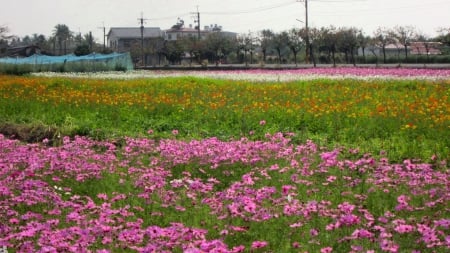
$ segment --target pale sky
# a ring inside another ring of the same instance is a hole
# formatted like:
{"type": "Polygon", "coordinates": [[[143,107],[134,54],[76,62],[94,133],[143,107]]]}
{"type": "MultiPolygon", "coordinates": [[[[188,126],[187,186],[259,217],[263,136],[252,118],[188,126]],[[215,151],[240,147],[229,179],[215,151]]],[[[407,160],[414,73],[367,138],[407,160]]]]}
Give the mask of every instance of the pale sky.
{"type": "MultiPolygon", "coordinates": [[[[222,26],[223,30],[240,33],[257,32],[263,29],[270,29],[276,32],[288,30],[294,27],[303,27],[305,18],[305,7],[302,1],[294,0],[141,0],[0,0],[0,25],[8,27],[11,35],[24,36],[36,33],[48,36],[52,34],[53,28],[58,24],[66,24],[71,31],[85,33],[92,31],[97,41],[102,41],[103,29],[105,25],[107,33],[110,27],[139,27],[138,19],[142,14],[146,19],[145,27],[159,27],[164,30],[169,28],[176,23],[178,17],[184,20],[186,25],[194,24],[194,12],[200,11],[200,21],[202,29],[205,25],[216,24],[222,26]]],[[[444,27],[450,28],[450,0],[308,0],[309,24],[312,28],[325,26],[346,27],[354,26],[361,29],[368,35],[372,35],[374,30],[379,27],[386,27],[391,28],[397,25],[411,25],[421,32],[429,36],[435,36],[437,28],[444,27]]]]}

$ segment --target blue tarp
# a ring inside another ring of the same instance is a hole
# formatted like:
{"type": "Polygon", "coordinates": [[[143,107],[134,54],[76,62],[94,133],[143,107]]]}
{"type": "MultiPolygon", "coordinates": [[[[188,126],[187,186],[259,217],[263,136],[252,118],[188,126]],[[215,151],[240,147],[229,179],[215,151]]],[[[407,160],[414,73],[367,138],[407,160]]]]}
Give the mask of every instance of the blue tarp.
{"type": "Polygon", "coordinates": [[[103,62],[109,65],[112,63],[121,65],[129,69],[133,68],[132,62],[129,53],[121,53],[101,54],[97,54],[93,53],[88,55],[82,56],[77,56],[73,54],[64,55],[60,56],[52,56],[42,55],[36,54],[29,57],[22,58],[16,57],[18,58],[5,57],[7,58],[0,58],[0,63],[9,64],[19,64],[40,65],[65,63],[84,62],[94,62],[99,63],[103,62]]]}

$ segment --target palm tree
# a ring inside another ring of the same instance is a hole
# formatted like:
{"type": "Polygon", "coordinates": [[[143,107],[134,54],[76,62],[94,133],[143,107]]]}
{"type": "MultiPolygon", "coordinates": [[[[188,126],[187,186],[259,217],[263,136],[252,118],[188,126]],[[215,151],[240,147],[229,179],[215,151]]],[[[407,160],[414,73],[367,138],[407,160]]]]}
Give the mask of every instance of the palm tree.
{"type": "Polygon", "coordinates": [[[62,54],[63,44],[64,41],[64,54],[68,53],[67,52],[67,41],[72,35],[72,33],[67,25],[63,24],[57,24],[54,29],[53,34],[56,39],[57,39],[59,47],[59,51],[60,55],[62,54]]]}

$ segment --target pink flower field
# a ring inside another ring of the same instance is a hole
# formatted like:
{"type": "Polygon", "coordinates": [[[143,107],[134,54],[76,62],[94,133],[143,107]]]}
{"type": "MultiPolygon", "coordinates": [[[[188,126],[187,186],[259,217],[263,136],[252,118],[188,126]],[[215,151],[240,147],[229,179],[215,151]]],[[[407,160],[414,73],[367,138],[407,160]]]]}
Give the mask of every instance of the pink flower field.
{"type": "Polygon", "coordinates": [[[296,145],[290,141],[291,134],[277,133],[259,141],[244,139],[223,141],[215,138],[188,141],[178,140],[175,134],[172,138],[159,140],[126,138],[114,141],[96,141],[83,137],[65,138],[59,147],[50,147],[46,143],[26,144],[0,136],[0,245],[13,252],[263,252],[447,252],[450,248],[450,174],[447,162],[433,156],[432,164],[409,159],[399,164],[390,163],[386,158],[376,158],[369,154],[360,154],[358,150],[341,148],[327,150],[310,141],[296,145]]]}
{"type": "Polygon", "coordinates": [[[171,71],[167,70],[159,71],[155,70],[145,71],[113,72],[85,73],[56,73],[52,72],[34,73],[35,76],[45,76],[50,77],[59,76],[75,78],[92,78],[125,79],[148,78],[179,77],[191,76],[193,77],[223,79],[240,80],[265,81],[281,81],[308,80],[321,78],[334,79],[341,79],[345,78],[356,79],[433,79],[450,79],[450,69],[420,68],[383,68],[351,67],[345,68],[310,68],[298,69],[276,70],[265,69],[243,70],[229,70],[189,71],[171,71]]]}

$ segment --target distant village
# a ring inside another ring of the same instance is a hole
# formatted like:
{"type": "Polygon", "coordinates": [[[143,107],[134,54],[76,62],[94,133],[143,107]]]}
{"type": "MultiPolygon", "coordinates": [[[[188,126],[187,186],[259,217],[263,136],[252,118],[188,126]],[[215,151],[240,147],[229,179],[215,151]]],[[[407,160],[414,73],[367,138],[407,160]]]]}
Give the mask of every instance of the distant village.
{"type": "Polygon", "coordinates": [[[379,28],[371,35],[366,35],[362,30],[352,27],[293,28],[287,31],[275,32],[269,29],[243,34],[225,30],[218,24],[199,26],[184,23],[183,19],[178,19],[175,24],[168,29],[141,26],[133,27],[111,27],[108,31],[104,27],[104,38],[94,39],[92,33],[82,34],[71,31],[68,26],[61,24],[56,25],[51,36],[35,34],[21,38],[9,34],[6,26],[0,30],[0,57],[26,57],[34,54],[57,55],[73,54],[84,55],[95,53],[107,54],[112,52],[129,53],[135,66],[154,66],[208,64],[291,64],[306,63],[333,64],[396,63],[450,63],[450,28],[441,28],[437,37],[430,38],[420,33],[413,26],[398,26],[391,28],[379,28]]]}

